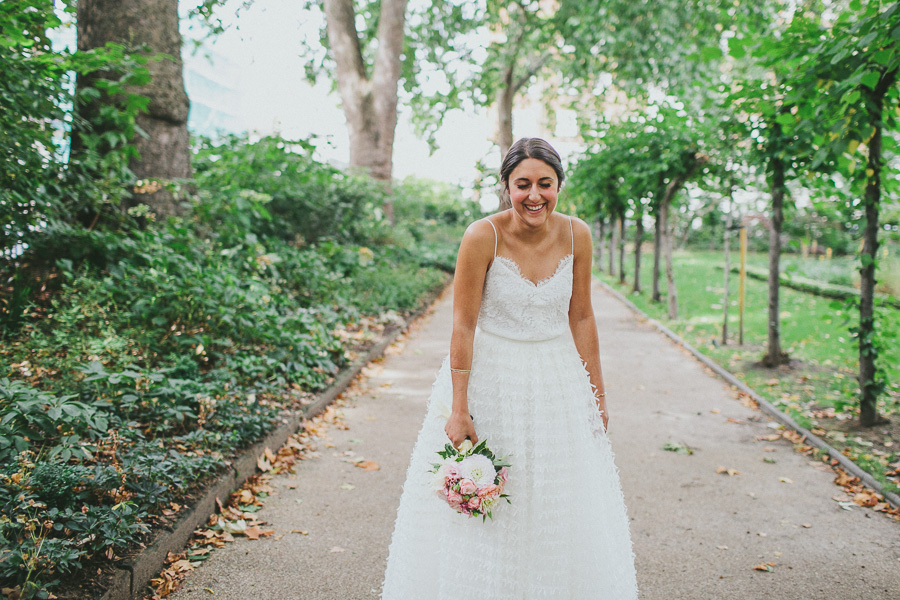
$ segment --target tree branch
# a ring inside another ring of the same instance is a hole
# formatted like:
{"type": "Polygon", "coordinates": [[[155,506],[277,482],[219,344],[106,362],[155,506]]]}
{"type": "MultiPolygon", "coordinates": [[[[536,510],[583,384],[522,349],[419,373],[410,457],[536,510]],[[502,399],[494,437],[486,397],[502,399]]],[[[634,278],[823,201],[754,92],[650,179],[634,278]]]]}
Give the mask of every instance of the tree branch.
{"type": "Polygon", "coordinates": [[[346,77],[353,77],[358,81],[367,79],[359,38],[355,24],[355,14],[352,0],[324,0],[324,10],[326,18],[329,41],[337,66],[339,79],[346,77]]]}
{"type": "Polygon", "coordinates": [[[513,92],[516,93],[547,63],[551,56],[549,52],[545,52],[533,61],[519,79],[517,79],[513,85],[513,92]]]}

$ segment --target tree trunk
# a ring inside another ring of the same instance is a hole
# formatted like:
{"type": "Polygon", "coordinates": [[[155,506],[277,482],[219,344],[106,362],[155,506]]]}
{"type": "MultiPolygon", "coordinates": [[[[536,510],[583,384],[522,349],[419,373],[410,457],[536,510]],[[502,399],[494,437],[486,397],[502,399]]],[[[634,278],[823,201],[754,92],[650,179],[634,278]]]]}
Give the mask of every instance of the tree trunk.
{"type": "Polygon", "coordinates": [[[879,211],[881,188],[880,176],[883,163],[882,149],[884,96],[896,80],[897,70],[883,74],[873,91],[869,93],[872,121],[875,127],[874,133],[868,144],[869,153],[867,167],[868,177],[865,190],[865,215],[866,221],[861,259],[860,319],[858,336],[859,358],[860,367],[858,379],[861,391],[860,406],[860,423],[864,426],[873,426],[888,421],[878,414],[877,401],[883,390],[884,383],[877,372],[878,349],[874,339],[875,319],[874,302],[876,279],[876,259],[878,247],[879,211]]]}
{"type": "Polygon", "coordinates": [[[726,212],[726,222],[723,236],[724,258],[725,263],[724,268],[723,314],[722,336],[721,341],[723,346],[728,345],[728,321],[730,297],[730,270],[731,272],[730,257],[731,231],[733,220],[732,214],[734,202],[733,197],[733,182],[729,189],[729,201],[728,208],[726,212]]]}
{"type": "Polygon", "coordinates": [[[770,229],[768,294],[768,334],[767,351],[762,363],[768,367],[776,367],[789,361],[788,356],[782,350],[780,344],[780,317],[779,313],[780,265],[781,237],[783,221],[783,205],[785,193],[785,166],[782,158],[774,156],[771,160],[772,176],[772,215],[770,229]]]}
{"type": "Polygon", "coordinates": [[[615,264],[616,250],[618,242],[617,238],[618,236],[618,222],[613,219],[611,226],[611,232],[609,242],[608,265],[608,272],[610,276],[615,276],[615,264]]]}
{"type": "Polygon", "coordinates": [[[635,246],[634,251],[634,271],[633,292],[637,293],[641,293],[641,248],[644,236],[643,217],[643,211],[639,210],[635,219],[635,238],[634,242],[635,246]]]}
{"type": "Polygon", "coordinates": [[[504,159],[513,143],[512,115],[515,93],[513,77],[514,75],[514,62],[506,66],[503,76],[503,82],[498,92],[498,98],[497,103],[498,109],[498,128],[497,141],[500,148],[501,163],[504,159]]]}
{"type": "MultiPolygon", "coordinates": [[[[497,141],[500,148],[500,159],[502,163],[513,143],[512,120],[512,110],[515,93],[513,81],[513,74],[514,64],[509,64],[504,72],[503,83],[498,92],[497,108],[498,112],[498,128],[497,141]]],[[[501,196],[499,210],[504,210],[511,207],[511,202],[508,193],[503,192],[501,196]]]]}
{"type": "Polygon", "coordinates": [[[671,231],[671,226],[669,222],[669,194],[667,189],[667,193],[660,206],[660,212],[659,216],[660,224],[659,229],[661,236],[661,244],[662,250],[665,256],[665,261],[667,284],[667,293],[668,315],[669,319],[677,319],[677,292],[675,282],[672,254],[671,231]]]}
{"type": "MultiPolygon", "coordinates": [[[[180,179],[189,179],[192,174],[187,124],[189,101],[184,86],[177,0],[79,0],[77,4],[77,48],[82,52],[105,46],[109,42],[121,44],[131,50],[147,44],[151,53],[168,54],[168,58],[147,63],[152,79],[149,83],[131,91],[149,97],[147,112],[138,114],[137,124],[149,137],[135,136],[135,145],[141,156],[130,161],[130,167],[138,179],[163,180],[159,183],[180,179]]],[[[178,214],[180,210],[177,200],[164,186],[143,186],[148,191],[134,198],[131,203],[147,204],[155,214],[162,216],[178,214]]],[[[79,108],[79,121],[89,123],[96,120],[101,108],[100,102],[96,101],[79,108]]],[[[76,85],[79,91],[96,85],[99,79],[114,77],[109,73],[95,72],[78,78],[76,85]]],[[[77,124],[71,152],[78,155],[84,148],[77,124]]]]}
{"type": "MultiPolygon", "coordinates": [[[[524,20],[519,23],[520,29],[519,34],[515,36],[507,48],[506,57],[508,61],[503,72],[502,83],[498,91],[497,103],[498,111],[498,125],[497,142],[500,148],[500,159],[502,163],[514,141],[513,136],[513,121],[512,114],[515,96],[542,67],[551,56],[547,53],[537,56],[516,78],[516,67],[522,62],[519,57],[521,45],[527,30],[527,24],[524,20]]],[[[511,207],[510,199],[505,195],[501,194],[500,211],[511,207]]]]}
{"type": "Polygon", "coordinates": [[[619,222],[619,245],[618,249],[619,257],[619,280],[620,284],[626,284],[625,258],[626,236],[626,220],[623,214],[619,222]]]}
{"type": "Polygon", "coordinates": [[[661,302],[660,277],[660,264],[662,248],[662,227],[661,210],[659,205],[655,211],[654,236],[654,251],[653,262],[652,285],[652,293],[651,298],[653,302],[661,302]]]}
{"type": "Polygon", "coordinates": [[[596,246],[596,265],[602,265],[603,253],[603,245],[605,242],[606,218],[598,218],[597,223],[599,231],[596,246]]]}
{"type": "Polygon", "coordinates": [[[407,0],[382,0],[377,33],[378,43],[370,77],[363,59],[361,45],[356,28],[356,17],[352,0],[324,0],[324,7],[329,41],[336,65],[338,86],[350,136],[350,167],[362,169],[376,180],[382,181],[387,194],[384,206],[385,215],[393,222],[393,205],[390,194],[391,190],[393,144],[397,119],[397,86],[400,74],[407,0]]]}

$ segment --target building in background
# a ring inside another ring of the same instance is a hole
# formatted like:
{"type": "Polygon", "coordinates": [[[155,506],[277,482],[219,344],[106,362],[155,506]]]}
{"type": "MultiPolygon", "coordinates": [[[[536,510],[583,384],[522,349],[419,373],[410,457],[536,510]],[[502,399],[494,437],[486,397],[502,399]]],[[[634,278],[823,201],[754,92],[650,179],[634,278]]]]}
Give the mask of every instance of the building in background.
{"type": "Polygon", "coordinates": [[[186,91],[190,100],[190,110],[188,120],[188,127],[191,134],[213,137],[226,133],[239,133],[246,130],[245,122],[242,116],[241,68],[231,60],[213,47],[205,47],[203,53],[194,55],[184,51],[184,79],[186,91]]]}

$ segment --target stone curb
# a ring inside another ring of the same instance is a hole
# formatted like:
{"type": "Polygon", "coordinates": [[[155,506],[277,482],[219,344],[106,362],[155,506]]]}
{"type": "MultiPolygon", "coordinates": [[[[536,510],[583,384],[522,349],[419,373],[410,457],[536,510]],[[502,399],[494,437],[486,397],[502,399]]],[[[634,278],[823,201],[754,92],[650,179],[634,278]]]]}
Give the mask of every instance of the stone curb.
{"type": "Polygon", "coordinates": [[[857,477],[866,485],[884,496],[885,500],[900,510],[900,495],[884,490],[883,486],[867,472],[826,442],[808,430],[799,425],[795,420],[760,395],[717,363],[694,348],[679,336],[644,312],[620,293],[605,282],[595,278],[603,288],[634,312],[687,351],[729,383],[754,399],[764,412],[788,428],[794,430],[804,437],[805,441],[825,452],[838,461],[844,470],[857,477]]]}
{"type": "Polygon", "coordinates": [[[229,468],[209,485],[201,498],[197,501],[170,526],[158,532],[155,538],[135,557],[119,563],[112,575],[110,585],[97,600],[131,600],[144,594],[151,579],[155,577],[163,570],[168,553],[181,551],[190,539],[194,530],[216,512],[216,502],[226,499],[250,477],[258,471],[257,460],[267,449],[274,451],[282,447],[289,437],[298,430],[302,420],[319,414],[345,390],[369,362],[377,358],[417,319],[424,315],[450,284],[439,287],[429,293],[421,307],[402,324],[386,330],[382,338],[340,373],[330,387],[317,396],[315,400],[285,420],[263,439],[242,452],[232,460],[229,468]]]}

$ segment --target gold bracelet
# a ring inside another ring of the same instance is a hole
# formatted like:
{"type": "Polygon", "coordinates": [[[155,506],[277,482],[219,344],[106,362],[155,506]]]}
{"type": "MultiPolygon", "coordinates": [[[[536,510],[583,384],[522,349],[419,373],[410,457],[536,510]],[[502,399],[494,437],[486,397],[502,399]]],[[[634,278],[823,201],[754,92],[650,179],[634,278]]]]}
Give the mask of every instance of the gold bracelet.
{"type": "Polygon", "coordinates": [[[606,392],[603,392],[599,394],[595,394],[595,397],[600,398],[600,397],[604,397],[606,396],[606,392]]]}
{"type": "Polygon", "coordinates": [[[450,368],[451,373],[470,373],[472,369],[458,369],[454,368],[450,368]]]}

